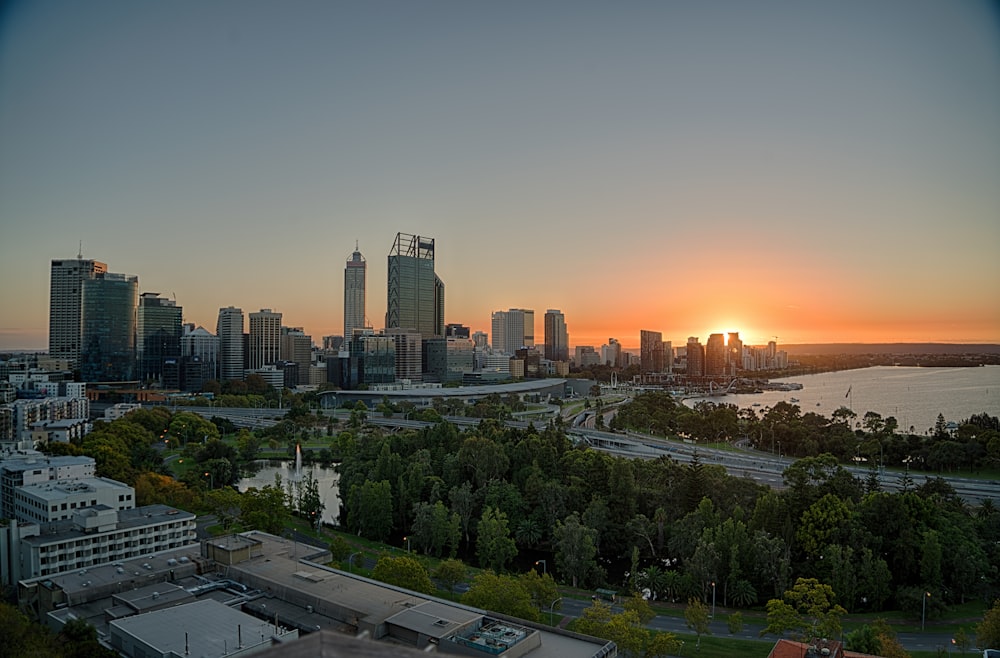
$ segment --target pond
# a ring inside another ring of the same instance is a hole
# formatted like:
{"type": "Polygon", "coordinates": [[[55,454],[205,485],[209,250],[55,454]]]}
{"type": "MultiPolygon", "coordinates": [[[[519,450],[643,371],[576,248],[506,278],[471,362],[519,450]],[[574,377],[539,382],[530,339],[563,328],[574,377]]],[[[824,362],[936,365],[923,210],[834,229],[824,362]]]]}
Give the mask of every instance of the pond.
{"type": "Polygon", "coordinates": [[[332,466],[327,468],[317,465],[300,465],[300,475],[297,475],[295,460],[261,460],[254,463],[258,470],[243,473],[236,488],[242,492],[252,487],[260,488],[267,485],[274,485],[276,475],[280,475],[283,488],[287,491],[291,481],[294,493],[295,482],[306,479],[310,471],[317,482],[324,507],[322,518],[324,524],[339,525],[339,475],[332,466]]]}

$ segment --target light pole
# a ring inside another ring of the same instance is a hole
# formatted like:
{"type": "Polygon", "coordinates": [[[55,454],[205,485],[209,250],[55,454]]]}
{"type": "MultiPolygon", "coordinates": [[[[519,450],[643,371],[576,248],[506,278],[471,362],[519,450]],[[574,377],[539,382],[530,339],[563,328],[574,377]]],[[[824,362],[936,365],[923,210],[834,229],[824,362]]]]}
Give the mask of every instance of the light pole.
{"type": "Polygon", "coordinates": [[[350,554],[348,562],[349,564],[349,572],[353,573],[353,557],[360,554],[360,552],[353,552],[355,553],[350,554]]]}
{"type": "Polygon", "coordinates": [[[553,625],[554,621],[553,617],[554,613],[554,605],[562,600],[562,596],[553,601],[550,605],[550,626],[553,625]]]}
{"type": "Polygon", "coordinates": [[[925,591],[922,600],[922,611],[921,630],[923,631],[925,628],[926,606],[926,602],[931,596],[930,592],[925,591]]]}
{"type": "Polygon", "coordinates": [[[210,488],[214,490],[214,475],[210,472],[204,472],[204,475],[210,478],[210,488]]]}
{"type": "Polygon", "coordinates": [[[540,559],[535,562],[536,567],[540,563],[543,568],[543,574],[544,576],[547,572],[547,563],[545,559],[540,559]]]}
{"type": "Polygon", "coordinates": [[[714,619],[715,615],[716,603],[716,584],[714,580],[711,583],[713,595],[712,598],[712,618],[714,619]]]}
{"type": "Polygon", "coordinates": [[[410,553],[410,537],[408,536],[404,536],[404,541],[406,541],[407,549],[407,553],[410,553]]]}

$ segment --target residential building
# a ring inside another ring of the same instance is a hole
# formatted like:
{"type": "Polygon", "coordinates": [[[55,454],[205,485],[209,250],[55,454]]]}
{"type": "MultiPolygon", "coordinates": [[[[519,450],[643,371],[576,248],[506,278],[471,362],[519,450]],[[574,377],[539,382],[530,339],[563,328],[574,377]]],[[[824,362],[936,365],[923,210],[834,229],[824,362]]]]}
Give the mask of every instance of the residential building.
{"type": "Polygon", "coordinates": [[[366,327],[366,262],[356,244],[356,249],[346,263],[344,274],[344,337],[350,338],[353,334],[355,329],[362,329],[366,327]]]}
{"type": "Polygon", "coordinates": [[[50,272],[49,347],[49,357],[57,359],[65,359],[72,369],[79,366],[82,347],[82,303],[83,281],[107,272],[107,264],[98,261],[85,259],[79,254],[76,259],[60,260],[52,260],[50,272]]]}
{"type": "Polygon", "coordinates": [[[105,478],[89,477],[76,479],[61,479],[22,485],[14,490],[14,516],[19,522],[46,524],[70,519],[79,510],[103,505],[112,510],[124,510],[134,508],[135,491],[132,487],[123,483],[105,478]]]}
{"type": "Polygon", "coordinates": [[[182,316],[183,311],[174,300],[162,298],[156,292],[145,292],[140,297],[137,311],[136,328],[136,349],[138,372],[138,379],[144,383],[162,384],[163,366],[165,359],[177,359],[181,356],[182,316]]]}
{"type": "Polygon", "coordinates": [[[714,333],[709,336],[705,349],[705,358],[704,375],[710,377],[720,377],[728,374],[727,369],[727,354],[724,334],[720,333],[714,333]]]}
{"type": "Polygon", "coordinates": [[[743,344],[738,332],[729,332],[726,348],[727,350],[727,366],[731,375],[735,375],[736,371],[742,368],[743,344]]]}
{"type": "Polygon", "coordinates": [[[401,233],[397,233],[388,261],[386,329],[413,329],[423,337],[444,337],[444,284],[435,273],[435,239],[401,233]]]}
{"type": "Polygon", "coordinates": [[[80,367],[81,379],[88,382],[114,382],[135,380],[136,334],[136,314],[138,298],[138,277],[118,273],[102,272],[82,281],[81,315],[82,321],[80,367]]]}
{"type": "Polygon", "coordinates": [[[96,473],[96,463],[93,458],[84,456],[46,456],[39,453],[29,453],[10,457],[0,462],[0,519],[15,519],[15,491],[21,487],[58,480],[93,478],[96,473]]]}
{"type": "Polygon", "coordinates": [[[664,372],[664,359],[662,333],[654,331],[640,330],[640,371],[643,373],[659,373],[664,372]]]}
{"type": "Polygon", "coordinates": [[[248,369],[256,370],[268,365],[272,365],[282,358],[280,344],[282,314],[267,308],[249,314],[249,335],[250,347],[248,369]]]}
{"type": "Polygon", "coordinates": [[[584,345],[586,346],[576,346],[574,359],[575,363],[578,368],[586,368],[590,366],[601,364],[601,356],[597,351],[594,346],[584,345]]]}
{"type": "Polygon", "coordinates": [[[556,309],[548,309],[544,316],[544,358],[553,361],[569,361],[569,341],[568,330],[563,313],[556,309]]]}
{"type": "Polygon", "coordinates": [[[216,333],[219,341],[219,377],[220,381],[231,380],[243,380],[246,367],[244,349],[244,318],[242,309],[230,306],[219,310],[216,333]]]}
{"type": "Polygon", "coordinates": [[[0,526],[0,566],[3,584],[12,585],[24,580],[72,571],[84,576],[89,568],[185,546],[196,542],[195,514],[158,504],[120,511],[101,505],[79,509],[67,520],[49,524],[45,533],[39,523],[23,524],[13,521],[6,526],[0,526]]]}
{"type": "Polygon", "coordinates": [[[620,343],[616,338],[610,337],[606,345],[603,345],[601,349],[601,362],[605,365],[613,367],[620,367],[623,365],[622,358],[622,348],[620,343]]]}
{"type": "Polygon", "coordinates": [[[698,337],[689,337],[686,347],[686,373],[689,378],[695,378],[704,376],[705,372],[705,349],[700,343],[698,337]]]}
{"type": "Polygon", "coordinates": [[[513,355],[519,349],[526,347],[534,347],[534,310],[513,308],[506,311],[494,311],[491,316],[492,346],[493,351],[513,355]]]}

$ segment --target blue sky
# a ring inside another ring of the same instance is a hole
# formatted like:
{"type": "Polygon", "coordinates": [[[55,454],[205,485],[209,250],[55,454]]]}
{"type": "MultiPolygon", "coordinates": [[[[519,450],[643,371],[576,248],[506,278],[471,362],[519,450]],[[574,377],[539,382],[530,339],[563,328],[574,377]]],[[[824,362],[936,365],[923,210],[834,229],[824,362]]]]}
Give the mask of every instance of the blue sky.
{"type": "Polygon", "coordinates": [[[691,336],[738,328],[749,342],[917,341],[1000,341],[1000,22],[993,2],[776,2],[292,2],[12,2],[0,13],[0,309],[0,349],[47,345],[49,261],[78,251],[139,278],[141,290],[175,295],[188,320],[214,329],[218,307],[273,308],[315,337],[341,332],[343,266],[358,240],[369,267],[368,316],[376,328],[384,323],[386,257],[397,231],[435,237],[449,320],[488,331],[490,311],[515,307],[563,310],[573,344],[599,344],[616,335],[626,346],[637,344],[639,329],[659,330],[676,344],[691,336]]]}

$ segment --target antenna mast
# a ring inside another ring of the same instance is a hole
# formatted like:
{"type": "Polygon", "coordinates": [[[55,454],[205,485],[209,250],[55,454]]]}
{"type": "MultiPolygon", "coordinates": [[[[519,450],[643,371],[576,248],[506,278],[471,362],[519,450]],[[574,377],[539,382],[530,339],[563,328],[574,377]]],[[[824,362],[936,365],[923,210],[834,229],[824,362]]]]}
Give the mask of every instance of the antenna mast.
{"type": "Polygon", "coordinates": [[[83,259],[82,252],[82,240],[79,241],[78,260],[82,260],[83,259]]]}

